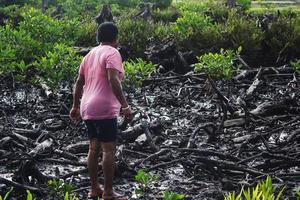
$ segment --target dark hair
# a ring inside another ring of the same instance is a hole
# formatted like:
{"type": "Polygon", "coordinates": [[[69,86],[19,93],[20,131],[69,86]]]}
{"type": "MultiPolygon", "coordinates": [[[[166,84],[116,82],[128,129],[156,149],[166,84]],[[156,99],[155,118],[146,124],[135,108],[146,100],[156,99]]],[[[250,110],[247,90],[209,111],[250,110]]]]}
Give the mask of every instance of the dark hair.
{"type": "Polygon", "coordinates": [[[105,42],[113,42],[117,39],[118,33],[118,29],[116,25],[115,25],[111,22],[104,22],[98,27],[97,36],[97,41],[98,43],[105,42]]]}

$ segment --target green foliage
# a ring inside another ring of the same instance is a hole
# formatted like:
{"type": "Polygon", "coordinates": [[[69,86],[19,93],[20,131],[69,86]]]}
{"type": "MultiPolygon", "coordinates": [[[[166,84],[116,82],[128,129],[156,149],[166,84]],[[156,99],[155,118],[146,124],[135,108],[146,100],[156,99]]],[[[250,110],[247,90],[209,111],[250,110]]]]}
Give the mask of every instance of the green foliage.
{"type": "Polygon", "coordinates": [[[53,43],[57,43],[62,42],[68,45],[73,45],[76,38],[77,29],[80,27],[78,20],[74,19],[75,20],[62,21],[55,19],[43,14],[41,11],[33,8],[30,8],[28,11],[21,14],[24,19],[19,25],[19,30],[25,31],[33,39],[37,41],[42,43],[44,48],[46,47],[48,51],[53,44],[53,43]]]}
{"type": "Polygon", "coordinates": [[[195,71],[198,72],[205,72],[211,76],[217,78],[221,78],[228,79],[232,78],[232,77],[234,73],[239,68],[234,66],[234,62],[241,50],[239,47],[238,51],[235,52],[231,50],[226,50],[221,49],[220,54],[218,53],[210,53],[202,55],[203,56],[198,57],[199,62],[195,67],[195,71]]]}
{"type": "Polygon", "coordinates": [[[75,41],[75,45],[78,46],[95,46],[96,44],[96,39],[97,25],[94,21],[88,20],[87,21],[81,22],[77,30],[75,41]]]}
{"type": "Polygon", "coordinates": [[[126,77],[125,84],[129,85],[133,85],[132,84],[138,87],[142,86],[142,82],[148,77],[155,71],[156,67],[153,63],[144,61],[144,60],[139,58],[135,60],[131,60],[124,62],[124,66],[126,73],[126,77]]]}
{"type": "Polygon", "coordinates": [[[300,59],[299,59],[295,61],[291,61],[291,63],[290,63],[294,70],[299,74],[300,74],[300,59]]]}
{"type": "Polygon", "coordinates": [[[64,200],[76,200],[76,196],[72,195],[69,195],[74,188],[75,186],[69,183],[66,183],[62,181],[53,179],[48,181],[49,191],[49,196],[54,197],[54,196],[62,198],[63,196],[64,198],[64,200]]]}
{"type": "Polygon", "coordinates": [[[64,12],[63,16],[68,19],[70,20],[75,19],[79,17],[84,18],[91,18],[97,15],[100,10],[101,10],[102,6],[102,1],[88,0],[75,0],[77,1],[71,0],[56,0],[57,4],[63,5],[62,6],[62,8],[64,12]]]}
{"type": "Polygon", "coordinates": [[[79,198],[75,195],[71,195],[73,194],[69,195],[69,192],[66,192],[64,196],[64,200],[79,200],[79,198]]]}
{"type": "Polygon", "coordinates": [[[179,200],[184,199],[184,195],[176,193],[177,192],[173,192],[165,191],[163,194],[163,199],[166,200],[179,200]]]}
{"type": "Polygon", "coordinates": [[[248,10],[251,6],[251,0],[237,0],[237,4],[241,6],[243,8],[241,9],[248,10]]]}
{"type": "Polygon", "coordinates": [[[26,190],[27,194],[27,198],[25,199],[30,200],[36,200],[36,198],[33,198],[33,197],[32,193],[28,190],[26,190]]]}
{"type": "Polygon", "coordinates": [[[144,193],[148,191],[152,185],[154,183],[158,180],[158,176],[149,174],[144,172],[143,170],[139,170],[137,174],[134,178],[137,183],[139,184],[139,187],[134,191],[137,193],[144,193]]]}
{"type": "Polygon", "coordinates": [[[143,20],[122,19],[117,22],[117,24],[119,28],[119,41],[121,44],[125,44],[129,46],[130,50],[133,55],[137,55],[138,58],[140,53],[141,54],[142,54],[146,48],[148,39],[154,35],[154,30],[155,32],[156,25],[144,20],[143,20]]]}
{"type": "Polygon", "coordinates": [[[9,191],[7,192],[3,198],[2,197],[0,194],[0,200],[8,200],[8,198],[10,194],[13,190],[15,188],[11,187],[9,191]]]}
{"type": "Polygon", "coordinates": [[[34,40],[27,34],[25,30],[17,30],[13,29],[11,25],[7,25],[0,28],[0,55],[1,53],[0,62],[0,74],[7,73],[19,72],[20,70],[24,72],[26,67],[25,63],[29,63],[34,60],[33,55],[38,54],[39,49],[38,48],[38,43],[34,40]]]}
{"type": "Polygon", "coordinates": [[[236,49],[240,46],[242,47],[244,55],[245,54],[250,55],[260,50],[261,48],[261,44],[263,37],[263,33],[256,25],[254,21],[248,20],[247,20],[235,10],[231,10],[229,14],[228,19],[224,24],[220,24],[219,26],[221,35],[222,35],[220,43],[223,43],[223,48],[231,48],[236,49]]]}
{"type": "Polygon", "coordinates": [[[31,4],[34,3],[34,0],[0,0],[0,7],[2,6],[17,5],[31,4]]]}
{"type": "Polygon", "coordinates": [[[284,16],[280,17],[269,25],[269,30],[265,32],[264,40],[266,45],[267,47],[268,45],[269,54],[273,59],[277,59],[279,54],[281,58],[293,59],[294,58],[299,58],[300,52],[299,43],[300,45],[300,17],[296,18],[290,19],[284,16]]]}
{"type": "Polygon", "coordinates": [[[300,187],[296,188],[295,189],[294,192],[295,190],[295,195],[297,199],[298,200],[300,200],[300,187]]]}
{"type": "Polygon", "coordinates": [[[143,0],[143,2],[148,2],[158,4],[156,5],[160,8],[166,8],[168,7],[172,4],[172,0],[143,0]]]}
{"type": "Polygon", "coordinates": [[[175,6],[179,11],[183,13],[184,12],[192,12],[203,13],[212,2],[215,2],[213,1],[206,0],[198,1],[194,1],[190,2],[185,0],[186,1],[180,1],[180,2],[175,4],[175,6]]]}
{"type": "MultiPolygon", "coordinates": [[[[56,87],[62,80],[67,80],[74,76],[76,69],[80,62],[81,57],[77,56],[74,51],[66,46],[76,43],[74,42],[81,37],[88,38],[86,35],[91,33],[87,31],[91,29],[89,25],[87,29],[83,26],[76,33],[77,27],[74,26],[75,21],[65,22],[53,19],[43,14],[37,10],[32,8],[27,12],[21,12],[24,19],[17,28],[13,28],[13,26],[9,24],[0,27],[0,51],[1,55],[0,60],[0,74],[13,74],[17,80],[23,80],[27,78],[28,74],[28,67],[33,65],[40,76],[39,80],[42,80],[47,83],[52,87],[56,87]]],[[[35,79],[34,74],[30,74],[30,78],[35,79]]]]}
{"type": "Polygon", "coordinates": [[[200,34],[203,29],[207,29],[209,27],[213,26],[212,22],[210,17],[204,15],[200,15],[196,13],[192,12],[184,12],[181,17],[176,20],[176,22],[173,27],[176,34],[177,33],[181,39],[187,38],[192,39],[196,39],[194,38],[199,37],[199,32],[200,34]]]}
{"type": "Polygon", "coordinates": [[[272,183],[271,177],[268,176],[266,180],[261,182],[257,184],[255,188],[248,188],[246,191],[243,187],[241,190],[239,194],[235,196],[235,192],[230,193],[225,196],[225,200],[271,200],[279,200],[282,196],[282,194],[284,190],[284,188],[281,189],[277,194],[276,196],[275,191],[275,189],[272,183]]]}
{"type": "Polygon", "coordinates": [[[179,17],[175,23],[171,25],[171,32],[175,37],[181,47],[185,49],[192,50],[199,55],[204,50],[212,48],[216,43],[221,36],[219,31],[213,23],[213,21],[210,17],[206,15],[193,12],[184,12],[181,17],[179,17]]]}
{"type": "Polygon", "coordinates": [[[231,11],[226,5],[217,1],[216,2],[209,4],[205,11],[204,12],[207,16],[211,17],[214,23],[225,23],[227,21],[229,14],[231,11]]]}
{"type": "Polygon", "coordinates": [[[17,5],[9,5],[11,6],[4,7],[0,7],[0,13],[4,14],[3,15],[3,17],[0,21],[3,20],[2,22],[5,24],[10,23],[14,26],[16,26],[22,18],[21,16],[21,12],[24,10],[26,10],[26,7],[21,7],[17,5]]]}
{"type": "Polygon", "coordinates": [[[178,19],[180,14],[179,13],[176,9],[172,7],[171,9],[171,7],[167,9],[157,9],[154,11],[154,15],[155,21],[160,22],[167,23],[174,22],[178,19]]]}
{"type": "MultiPolygon", "coordinates": [[[[58,87],[61,82],[64,81],[72,80],[76,74],[77,70],[82,58],[80,56],[76,55],[75,51],[63,44],[55,44],[53,50],[46,53],[46,56],[42,57],[36,62],[34,63],[37,68],[41,71],[41,78],[40,76],[41,81],[46,82],[48,86],[55,88],[58,87]]],[[[57,182],[53,182],[54,185],[57,182]]]]}
{"type": "Polygon", "coordinates": [[[102,0],[103,3],[108,4],[116,4],[122,7],[136,7],[140,2],[140,0],[102,0]]]}

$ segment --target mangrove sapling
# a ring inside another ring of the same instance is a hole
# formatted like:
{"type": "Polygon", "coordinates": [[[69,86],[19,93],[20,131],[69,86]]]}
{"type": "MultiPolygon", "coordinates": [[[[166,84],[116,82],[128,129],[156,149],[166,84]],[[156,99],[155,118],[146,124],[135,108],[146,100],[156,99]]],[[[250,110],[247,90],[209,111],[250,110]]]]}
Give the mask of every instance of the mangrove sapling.
{"type": "Polygon", "coordinates": [[[296,196],[297,200],[300,200],[300,187],[296,188],[295,188],[294,192],[295,190],[295,198],[296,196]]]}
{"type": "Polygon", "coordinates": [[[290,63],[294,70],[299,74],[300,74],[300,59],[299,59],[295,61],[291,61],[290,63]]]}
{"type": "Polygon", "coordinates": [[[138,187],[135,189],[135,193],[140,194],[144,194],[150,191],[151,188],[154,183],[158,181],[158,176],[149,174],[150,173],[145,173],[144,170],[139,170],[137,174],[134,178],[137,183],[138,183],[138,187]]]}
{"type": "Polygon", "coordinates": [[[240,46],[237,51],[227,50],[221,49],[220,53],[211,53],[205,54],[199,57],[198,56],[199,63],[195,65],[195,71],[198,72],[205,72],[212,77],[217,78],[231,79],[233,76],[235,72],[239,70],[239,65],[237,66],[234,65],[234,62],[237,58],[242,49],[240,46]]]}
{"type": "MultiPolygon", "coordinates": [[[[66,192],[64,198],[64,200],[79,200],[79,198],[75,195],[71,195],[73,194],[69,195],[69,192],[66,192]]],[[[99,198],[98,197],[98,199],[99,199],[99,198]]]]}
{"type": "Polygon", "coordinates": [[[139,59],[127,61],[124,63],[124,67],[126,72],[126,77],[125,84],[128,85],[128,86],[133,84],[134,86],[141,87],[144,80],[147,78],[155,71],[156,67],[153,63],[145,61],[143,59],[137,58],[139,59]]]}
{"type": "Polygon", "coordinates": [[[31,192],[29,191],[31,190],[26,190],[27,194],[27,198],[25,199],[30,200],[36,200],[36,198],[33,198],[33,196],[31,192]]]}
{"type": "Polygon", "coordinates": [[[10,194],[13,190],[15,188],[11,187],[9,191],[7,192],[3,198],[2,197],[0,194],[0,200],[8,200],[8,198],[10,194]]]}
{"type": "MultiPolygon", "coordinates": [[[[56,196],[62,198],[62,197],[66,197],[66,194],[69,198],[69,194],[71,194],[71,192],[75,187],[74,185],[70,183],[66,183],[60,180],[57,180],[53,179],[48,181],[49,191],[49,196],[53,197],[56,196]]],[[[70,195],[70,199],[73,196],[73,195],[70,195]]]]}
{"type": "Polygon", "coordinates": [[[165,191],[163,194],[163,199],[166,200],[179,200],[184,199],[184,195],[176,193],[176,192],[169,191],[165,191]]]}
{"type": "Polygon", "coordinates": [[[275,189],[273,185],[271,177],[268,176],[266,180],[264,181],[259,182],[256,186],[256,187],[246,189],[243,187],[237,196],[234,191],[229,193],[225,196],[225,200],[250,200],[259,200],[263,199],[274,200],[279,200],[282,196],[282,195],[285,188],[284,186],[276,195],[275,193],[275,189]]]}

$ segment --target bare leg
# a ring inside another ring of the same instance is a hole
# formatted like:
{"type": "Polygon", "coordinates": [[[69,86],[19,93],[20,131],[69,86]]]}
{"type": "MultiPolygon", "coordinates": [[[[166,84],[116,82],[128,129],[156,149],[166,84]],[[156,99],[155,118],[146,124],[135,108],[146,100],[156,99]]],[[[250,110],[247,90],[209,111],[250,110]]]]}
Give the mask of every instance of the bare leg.
{"type": "Polygon", "coordinates": [[[103,158],[102,165],[104,176],[104,193],[109,195],[113,194],[113,181],[115,170],[115,155],[116,143],[114,142],[109,142],[107,143],[101,143],[102,148],[103,152],[103,158]]]}
{"type": "Polygon", "coordinates": [[[91,189],[90,196],[96,196],[101,195],[102,191],[99,185],[97,176],[98,170],[99,155],[100,149],[100,142],[96,139],[91,139],[90,141],[88,157],[87,161],[88,169],[90,177],[91,185],[91,189]]]}

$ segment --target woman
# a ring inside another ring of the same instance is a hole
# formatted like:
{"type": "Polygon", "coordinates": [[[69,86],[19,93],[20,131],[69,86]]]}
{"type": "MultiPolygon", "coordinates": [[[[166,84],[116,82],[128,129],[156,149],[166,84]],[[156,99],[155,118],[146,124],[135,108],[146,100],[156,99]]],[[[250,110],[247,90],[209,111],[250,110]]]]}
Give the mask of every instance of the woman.
{"type": "Polygon", "coordinates": [[[88,136],[90,141],[89,150],[87,161],[91,184],[91,190],[89,194],[90,197],[102,197],[106,200],[117,199],[127,199],[113,191],[113,179],[115,168],[115,154],[117,134],[117,118],[121,109],[127,121],[131,121],[133,117],[131,109],[128,104],[125,97],[120,83],[124,76],[124,70],[122,64],[122,59],[120,54],[116,48],[117,44],[118,29],[113,23],[107,22],[99,26],[97,34],[97,39],[100,45],[92,49],[84,58],[80,66],[78,78],[74,87],[73,101],[73,105],[69,115],[73,120],[77,119],[81,116],[87,127],[88,136]],[[97,179],[98,161],[101,146],[103,153],[102,166],[104,177],[104,192],[100,186],[97,179]],[[81,94],[82,97],[80,102],[81,94]]]}

